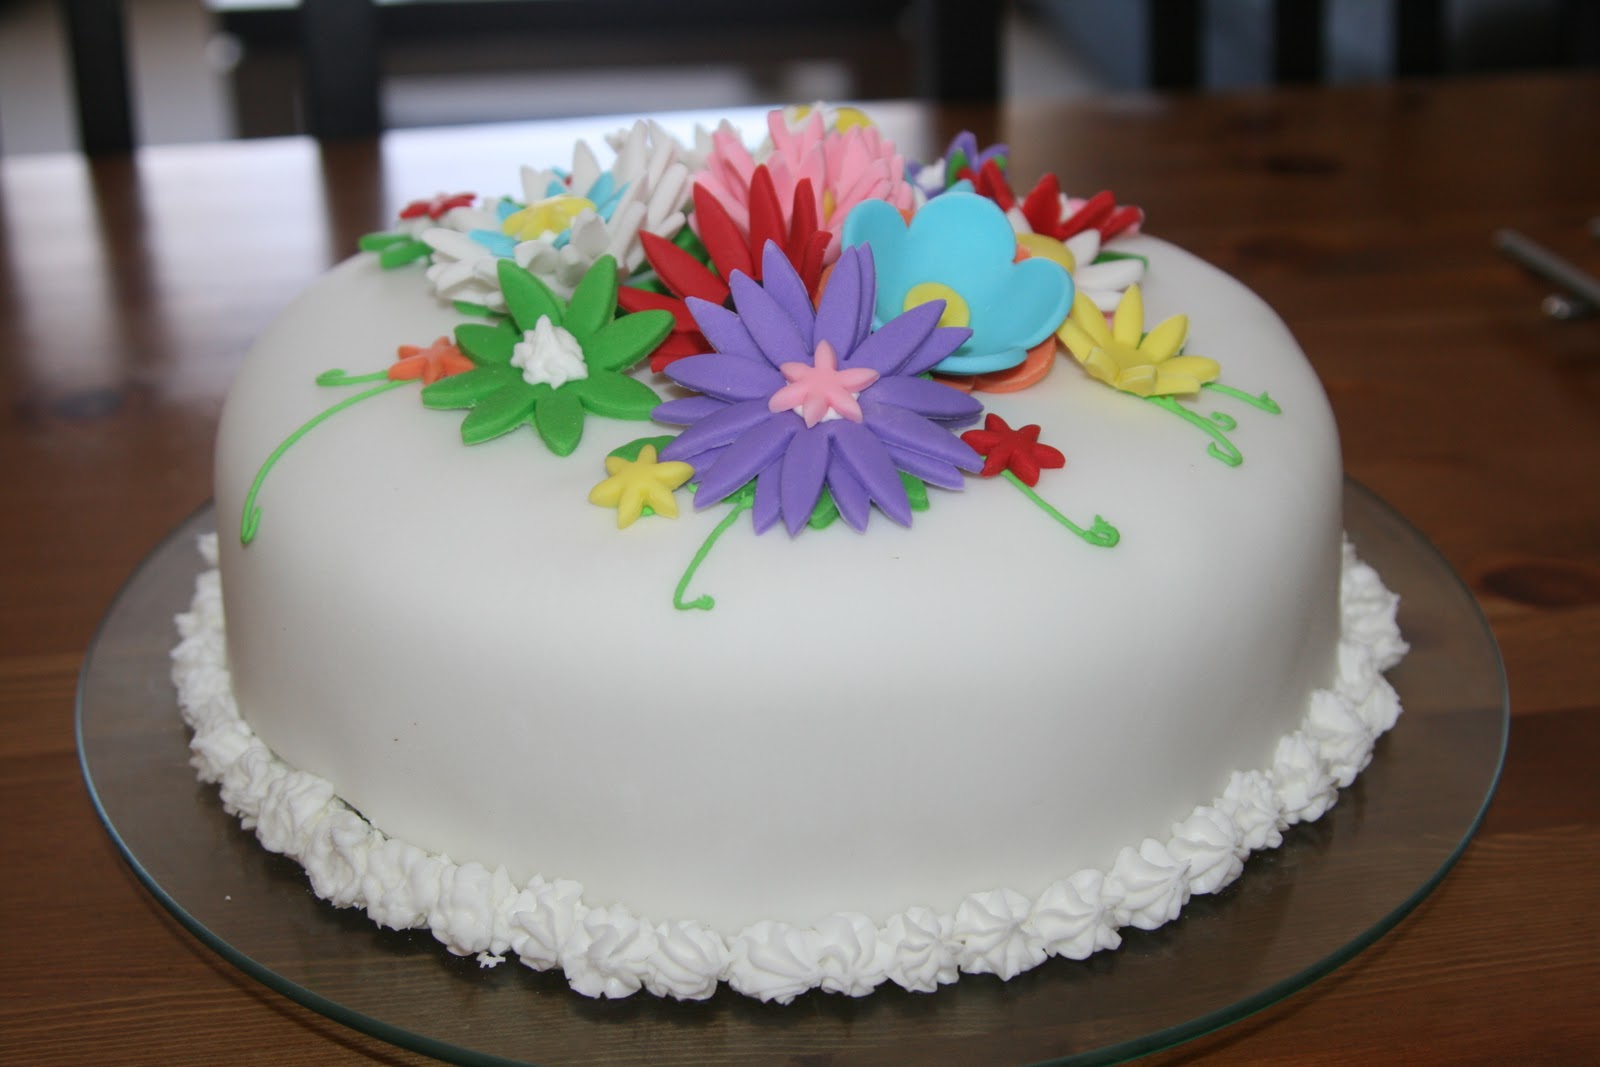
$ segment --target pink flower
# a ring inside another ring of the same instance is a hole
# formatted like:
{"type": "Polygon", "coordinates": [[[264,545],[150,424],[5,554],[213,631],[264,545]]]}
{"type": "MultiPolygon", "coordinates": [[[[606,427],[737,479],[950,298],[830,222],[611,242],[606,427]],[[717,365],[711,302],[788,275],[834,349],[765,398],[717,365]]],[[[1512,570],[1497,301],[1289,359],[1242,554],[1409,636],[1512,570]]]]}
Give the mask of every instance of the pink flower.
{"type": "MultiPolygon", "coordinates": [[[[767,115],[773,151],[763,162],[771,173],[780,203],[784,205],[786,223],[791,219],[794,194],[801,182],[809,180],[820,227],[832,236],[825,259],[831,263],[840,254],[839,232],[851,208],[866,200],[885,200],[904,212],[914,207],[913,187],[905,178],[905,160],[874,126],[853,126],[846,130],[827,131],[821,113],[814,111],[792,130],[779,110],[767,115]]],[[[748,229],[750,213],[746,198],[757,162],[732,131],[720,130],[713,134],[713,148],[696,183],[714,195],[739,227],[748,229]]]]}

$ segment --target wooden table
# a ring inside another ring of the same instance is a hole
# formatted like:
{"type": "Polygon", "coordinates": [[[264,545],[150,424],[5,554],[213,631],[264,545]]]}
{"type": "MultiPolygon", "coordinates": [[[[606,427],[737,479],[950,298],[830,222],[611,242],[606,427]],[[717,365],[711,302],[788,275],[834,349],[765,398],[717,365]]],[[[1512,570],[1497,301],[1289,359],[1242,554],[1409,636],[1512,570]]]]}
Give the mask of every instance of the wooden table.
{"type": "MultiPolygon", "coordinates": [[[[1582,230],[1600,206],[1600,77],[1566,75],[1188,99],[1134,97],[967,112],[898,106],[884,114],[907,151],[927,154],[963,125],[1013,143],[1015,175],[1054,169],[1070,191],[1110,187],[1148,210],[1150,228],[1237,274],[1281,310],[1324,378],[1342,429],[1347,469],[1425,531],[1477,594],[1504,651],[1514,713],[1505,777],[1479,837],[1438,891],[1380,943],[1328,978],[1248,1020],[1153,1059],[1157,1063],[1575,1062],[1600,1054],[1600,637],[1600,318],[1556,323],[1538,310],[1549,288],[1490,251],[1491,231],[1511,225],[1599,272],[1600,249],[1582,230]]],[[[211,441],[220,402],[244,348],[286,302],[411,196],[448,188],[510,189],[518,162],[561,162],[576,129],[558,125],[401,134],[324,148],[299,140],[144,150],[131,159],[23,158],[0,165],[1,470],[6,484],[0,542],[0,807],[7,867],[0,935],[0,1061],[9,1063],[316,1064],[424,1062],[324,1019],[254,984],[183,931],[137,882],[96,820],[80,775],[73,739],[73,691],[82,654],[119,583],[167,531],[210,496],[211,441]]]]}

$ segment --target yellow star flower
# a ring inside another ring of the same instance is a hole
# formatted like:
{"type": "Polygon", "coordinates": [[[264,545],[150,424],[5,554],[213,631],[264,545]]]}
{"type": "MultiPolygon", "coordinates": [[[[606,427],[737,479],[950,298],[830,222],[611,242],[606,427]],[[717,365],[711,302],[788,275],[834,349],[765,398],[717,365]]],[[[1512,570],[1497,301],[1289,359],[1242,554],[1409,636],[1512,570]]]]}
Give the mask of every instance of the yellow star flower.
{"type": "Polygon", "coordinates": [[[595,210],[594,202],[582,197],[570,195],[556,195],[538,201],[506,217],[502,224],[502,230],[505,234],[524,240],[536,239],[548,233],[560,233],[568,228],[579,214],[586,210],[595,210]]]}
{"type": "Polygon", "coordinates": [[[678,514],[672,491],[686,483],[695,471],[690,464],[682,462],[658,462],[656,446],[647,443],[641,449],[636,460],[630,461],[619,456],[606,457],[605,464],[609,477],[593,487],[588,498],[591,503],[605,507],[615,507],[618,511],[618,529],[625,528],[639,518],[646,505],[656,514],[671,518],[678,514]]]}
{"type": "Polygon", "coordinates": [[[1182,314],[1166,319],[1147,334],[1143,333],[1144,310],[1139,286],[1133,285],[1123,294],[1109,328],[1101,311],[1080,291],[1076,296],[1071,314],[1056,333],[1091,376],[1115,388],[1142,397],[1194,393],[1221,374],[1218,363],[1206,357],[1179,354],[1187,338],[1188,318],[1182,314]]]}

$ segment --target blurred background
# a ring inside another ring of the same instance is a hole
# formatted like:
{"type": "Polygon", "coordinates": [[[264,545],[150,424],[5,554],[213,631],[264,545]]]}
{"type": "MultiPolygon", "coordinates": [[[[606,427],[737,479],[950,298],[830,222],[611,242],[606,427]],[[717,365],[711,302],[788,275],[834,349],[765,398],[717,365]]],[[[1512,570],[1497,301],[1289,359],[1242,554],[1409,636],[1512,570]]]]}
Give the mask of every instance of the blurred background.
{"type": "MultiPolygon", "coordinates": [[[[677,0],[379,0],[372,22],[382,123],[392,127],[737,106],[775,102],[906,97],[928,92],[918,68],[918,8],[939,0],[811,0],[805,4],[677,0]]],[[[95,27],[122,14],[135,143],[161,144],[289,134],[307,130],[301,19],[294,0],[0,0],[0,153],[11,155],[74,150],[79,139],[63,11],[72,6],[95,27]]],[[[1274,59],[1274,0],[1211,0],[1190,4],[1132,0],[1018,0],[964,5],[968,23],[976,10],[993,23],[994,56],[972,55],[972,65],[996,64],[995,91],[1010,99],[1061,98],[1163,84],[1152,58],[1153,19],[1182,8],[1197,60],[1183,83],[1200,91],[1233,89],[1285,79],[1274,59]]],[[[1594,63],[1597,0],[1438,0],[1419,5],[1439,30],[1430,61],[1435,73],[1456,74],[1594,63]]],[[[1317,22],[1317,79],[1340,82],[1385,78],[1396,74],[1397,0],[1303,0],[1317,22]]]]}

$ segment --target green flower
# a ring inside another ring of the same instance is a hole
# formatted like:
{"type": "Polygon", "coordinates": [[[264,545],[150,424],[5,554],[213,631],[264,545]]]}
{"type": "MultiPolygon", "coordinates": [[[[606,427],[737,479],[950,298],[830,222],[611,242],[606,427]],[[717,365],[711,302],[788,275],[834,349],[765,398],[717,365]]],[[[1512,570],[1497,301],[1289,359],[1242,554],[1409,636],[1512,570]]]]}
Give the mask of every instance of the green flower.
{"type": "Polygon", "coordinates": [[[568,456],[580,441],[586,412],[617,419],[646,420],[660,399],[651,388],[625,374],[665,337],[674,324],[670,311],[646,310],[616,318],[617,275],[614,257],[601,257],[580,282],[569,302],[559,298],[545,284],[511,260],[500,260],[497,271],[510,316],[495,323],[463,323],[455,331],[456,344],[475,364],[474,369],[437,382],[421,391],[424,405],[440,409],[470,409],[461,426],[462,440],[471,446],[529,423],[555,455],[568,456]]]}

